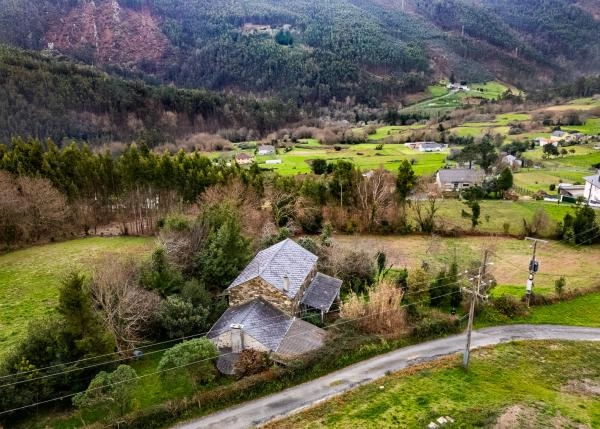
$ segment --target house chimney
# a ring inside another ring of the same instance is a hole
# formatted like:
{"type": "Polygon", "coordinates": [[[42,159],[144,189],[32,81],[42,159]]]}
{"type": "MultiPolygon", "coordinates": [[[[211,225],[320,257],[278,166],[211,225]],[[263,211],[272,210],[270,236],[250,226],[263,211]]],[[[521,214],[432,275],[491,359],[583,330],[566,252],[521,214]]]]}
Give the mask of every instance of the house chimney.
{"type": "Polygon", "coordinates": [[[287,274],[283,276],[283,291],[288,292],[289,290],[289,278],[287,274]]]}
{"type": "Polygon", "coordinates": [[[240,353],[244,350],[243,331],[243,325],[237,324],[231,324],[231,347],[233,353],[240,353]]]}

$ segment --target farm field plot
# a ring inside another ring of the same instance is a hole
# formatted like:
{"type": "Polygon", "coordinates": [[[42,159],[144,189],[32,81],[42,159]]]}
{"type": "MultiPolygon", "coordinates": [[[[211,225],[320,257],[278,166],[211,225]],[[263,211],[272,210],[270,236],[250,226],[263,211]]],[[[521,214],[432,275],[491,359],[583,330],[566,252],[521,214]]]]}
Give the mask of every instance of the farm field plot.
{"type": "Polygon", "coordinates": [[[528,316],[515,319],[511,323],[553,324],[579,326],[600,327],[600,298],[600,294],[598,293],[579,297],[572,300],[560,302],[552,305],[532,307],[528,316]]]}
{"type": "Polygon", "coordinates": [[[391,375],[285,419],[274,422],[266,428],[348,428],[352,427],[371,428],[423,427],[443,416],[450,416],[453,422],[440,427],[455,428],[462,427],[497,428],[520,427],[519,422],[528,421],[527,427],[600,427],[600,404],[595,393],[600,385],[600,344],[593,342],[561,342],[555,341],[527,342],[521,341],[476,350],[472,353],[469,371],[465,371],[460,367],[461,356],[456,356],[432,362],[391,375]]]}
{"type": "MultiPolygon", "coordinates": [[[[484,200],[480,202],[481,212],[479,224],[476,228],[477,231],[489,233],[500,233],[505,232],[505,224],[508,224],[508,234],[522,234],[523,219],[530,221],[537,210],[541,208],[546,212],[550,220],[554,222],[562,221],[565,214],[574,210],[571,205],[539,201],[526,201],[484,200]]],[[[457,226],[464,230],[470,229],[471,225],[470,219],[462,217],[462,211],[466,208],[465,204],[455,199],[445,199],[439,203],[438,222],[449,229],[457,226]]]]}
{"type": "Polygon", "coordinates": [[[578,110],[584,111],[587,110],[591,110],[600,106],[600,99],[594,98],[582,98],[573,100],[565,104],[550,107],[539,110],[559,111],[578,110]]]}
{"type": "Polygon", "coordinates": [[[353,162],[359,169],[366,170],[382,167],[395,172],[403,159],[414,160],[413,170],[419,175],[432,174],[444,166],[447,152],[435,153],[424,153],[407,148],[400,144],[384,144],[380,151],[376,149],[379,144],[369,143],[361,144],[342,146],[342,150],[336,151],[333,147],[325,146],[293,149],[292,151],[273,156],[257,156],[256,160],[261,168],[272,170],[284,175],[290,175],[310,173],[310,161],[316,159],[325,159],[329,161],[345,160],[353,162]],[[277,159],[281,160],[281,164],[266,164],[266,160],[277,159]]]}
{"type": "Polygon", "coordinates": [[[586,121],[583,125],[571,126],[568,127],[569,130],[573,130],[589,135],[600,135],[600,118],[591,118],[586,120],[586,121]]]}
{"type": "Polygon", "coordinates": [[[112,253],[132,255],[139,255],[150,251],[154,240],[150,238],[126,237],[103,238],[95,237],[39,246],[0,255],[0,294],[3,298],[0,302],[0,356],[11,346],[15,344],[25,334],[28,321],[46,316],[52,313],[57,302],[58,290],[62,276],[74,269],[88,271],[90,263],[112,253]]]}
{"type": "MultiPolygon", "coordinates": [[[[490,260],[495,264],[489,268],[499,284],[498,289],[519,297],[524,293],[531,253],[530,242],[523,240],[500,237],[475,237],[449,238],[418,236],[345,236],[337,235],[334,244],[346,249],[360,249],[374,255],[378,251],[385,252],[389,262],[395,269],[420,267],[424,260],[431,268],[433,273],[443,265],[447,265],[453,261],[455,256],[462,266],[466,266],[473,261],[480,262],[484,246],[490,246],[493,253],[490,260]]],[[[577,247],[552,242],[538,248],[538,258],[540,267],[535,286],[536,293],[543,294],[554,293],[554,280],[564,274],[567,281],[566,289],[585,288],[600,284],[600,267],[597,263],[600,259],[600,246],[577,247]]]]}
{"type": "Polygon", "coordinates": [[[426,125],[420,124],[413,124],[415,125],[399,126],[386,126],[378,128],[376,132],[368,136],[368,141],[378,141],[383,140],[391,136],[401,134],[407,131],[422,129],[426,128],[426,125]]]}
{"type": "Polygon", "coordinates": [[[519,187],[535,192],[539,190],[542,190],[550,194],[556,194],[557,190],[551,192],[549,188],[551,184],[557,185],[560,183],[569,183],[573,184],[578,183],[583,184],[583,177],[584,177],[590,174],[590,172],[582,171],[575,171],[564,169],[542,169],[538,170],[522,170],[514,174],[514,184],[519,187]]]}
{"type": "Polygon", "coordinates": [[[429,91],[433,97],[409,106],[402,110],[405,112],[416,111],[428,111],[433,112],[447,110],[451,110],[456,108],[462,106],[464,98],[476,97],[491,100],[496,99],[510,87],[495,81],[494,82],[478,83],[470,83],[469,86],[471,90],[467,92],[463,91],[449,90],[443,85],[430,86],[429,91]]]}

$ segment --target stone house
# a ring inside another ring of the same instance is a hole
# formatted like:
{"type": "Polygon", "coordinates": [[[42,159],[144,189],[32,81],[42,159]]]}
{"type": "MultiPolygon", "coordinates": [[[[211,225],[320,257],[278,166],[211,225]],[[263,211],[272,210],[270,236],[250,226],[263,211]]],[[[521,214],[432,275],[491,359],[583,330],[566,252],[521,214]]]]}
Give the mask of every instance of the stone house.
{"type": "Polygon", "coordinates": [[[214,341],[222,352],[218,364],[219,369],[226,373],[232,373],[235,359],[244,349],[250,348],[271,353],[275,357],[292,358],[320,347],[323,343],[325,332],[319,328],[302,320],[301,317],[309,312],[318,312],[322,319],[339,297],[342,281],[317,272],[318,257],[302,247],[289,238],[258,253],[226,290],[229,300],[229,307],[208,333],[208,338],[214,341]]]}

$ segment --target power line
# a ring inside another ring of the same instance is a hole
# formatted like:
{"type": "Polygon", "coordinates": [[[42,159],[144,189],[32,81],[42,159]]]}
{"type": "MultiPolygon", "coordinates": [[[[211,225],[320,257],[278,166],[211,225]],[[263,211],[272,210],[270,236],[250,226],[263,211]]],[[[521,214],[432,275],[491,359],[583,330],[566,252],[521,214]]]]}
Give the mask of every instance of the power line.
{"type": "MultiPolygon", "coordinates": [[[[109,387],[145,378],[155,375],[183,368],[214,359],[212,358],[205,358],[196,361],[175,367],[153,372],[139,376],[133,377],[129,379],[107,384],[90,389],[85,390],[42,401],[37,402],[8,410],[0,411],[0,415],[6,414],[37,406],[70,398],[80,393],[99,390],[109,387]]],[[[397,311],[399,309],[393,309],[352,319],[347,319],[335,325],[328,327],[328,329],[344,324],[355,322],[362,319],[372,317],[393,311],[397,311]]],[[[429,301],[429,299],[399,306],[399,308],[402,308],[429,301]]],[[[441,297],[450,296],[458,293],[462,293],[462,291],[458,290],[439,296],[441,297]]],[[[301,333],[290,336],[290,338],[306,335],[302,333],[301,333]]],[[[234,354],[233,351],[219,355],[224,356],[234,354]]]]}
{"type": "MultiPolygon", "coordinates": [[[[54,377],[74,372],[79,372],[84,370],[108,365],[119,362],[130,360],[132,357],[121,357],[121,358],[105,361],[82,367],[70,368],[65,370],[39,376],[38,377],[28,378],[0,385],[0,388],[3,388],[54,377]]],[[[3,379],[11,377],[21,377],[25,375],[41,371],[45,369],[61,366],[72,365],[78,362],[99,358],[100,357],[83,359],[79,361],[73,361],[69,363],[59,364],[49,367],[39,369],[35,369],[8,375],[3,377],[3,379]]],[[[417,294],[449,286],[460,283],[458,281],[454,283],[405,292],[403,296],[417,294]]],[[[260,322],[256,322],[255,326],[267,327],[276,325],[275,323],[263,324],[265,320],[280,318],[281,314],[264,319],[260,322]]],[[[192,335],[182,338],[183,340],[193,338],[201,337],[209,333],[210,331],[205,332],[192,335]]],[[[159,353],[169,349],[169,347],[151,351],[145,354],[148,355],[159,353]]],[[[220,334],[228,331],[229,328],[223,328],[212,332],[220,334]]],[[[422,285],[427,284],[431,281],[426,281],[415,283],[415,285],[422,285]]],[[[296,317],[302,320],[309,319],[309,315],[302,317],[296,317]]],[[[441,279],[453,278],[456,276],[451,275],[440,278],[441,279]]],[[[455,277],[461,277],[465,275],[459,274],[455,277]]],[[[249,327],[254,326],[250,323],[249,327]]],[[[170,341],[178,341],[179,339],[170,341]]]]}

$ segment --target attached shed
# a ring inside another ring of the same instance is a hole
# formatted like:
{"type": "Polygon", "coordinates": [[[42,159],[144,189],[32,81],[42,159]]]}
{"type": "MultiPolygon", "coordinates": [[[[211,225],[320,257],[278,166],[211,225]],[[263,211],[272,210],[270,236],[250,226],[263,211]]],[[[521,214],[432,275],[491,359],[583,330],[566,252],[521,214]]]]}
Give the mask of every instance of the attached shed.
{"type": "Polygon", "coordinates": [[[321,273],[317,273],[300,302],[304,314],[311,309],[319,310],[321,314],[321,322],[324,318],[324,314],[330,311],[332,306],[335,301],[340,299],[340,289],[342,284],[342,280],[321,273]]]}

